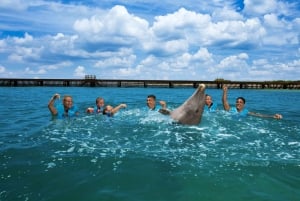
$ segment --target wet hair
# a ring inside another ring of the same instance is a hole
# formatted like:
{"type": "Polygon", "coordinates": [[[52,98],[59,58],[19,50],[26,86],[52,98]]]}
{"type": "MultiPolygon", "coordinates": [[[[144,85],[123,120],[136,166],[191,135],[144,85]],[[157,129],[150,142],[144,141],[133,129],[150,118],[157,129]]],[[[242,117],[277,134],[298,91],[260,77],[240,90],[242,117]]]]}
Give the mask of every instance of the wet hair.
{"type": "Polygon", "coordinates": [[[113,115],[112,111],[108,111],[108,107],[110,106],[110,107],[112,106],[108,105],[104,107],[103,112],[102,110],[103,115],[106,115],[110,117],[113,115]]]}
{"type": "Polygon", "coordinates": [[[147,96],[149,97],[147,98],[154,98],[152,99],[156,100],[156,96],[152,94],[147,96]]]}
{"type": "Polygon", "coordinates": [[[63,100],[64,102],[66,98],[71,98],[73,100],[72,96],[70,95],[64,95],[63,100]]]}
{"type": "Polygon", "coordinates": [[[96,104],[101,100],[105,100],[101,97],[97,97],[96,100],[96,104]]]}
{"type": "Polygon", "coordinates": [[[246,101],[245,98],[241,97],[238,97],[236,100],[236,101],[240,99],[241,100],[242,100],[245,105],[246,101]]]}
{"type": "Polygon", "coordinates": [[[105,106],[102,112],[104,116],[106,113],[107,115],[107,110],[108,110],[107,106],[105,106]]]}

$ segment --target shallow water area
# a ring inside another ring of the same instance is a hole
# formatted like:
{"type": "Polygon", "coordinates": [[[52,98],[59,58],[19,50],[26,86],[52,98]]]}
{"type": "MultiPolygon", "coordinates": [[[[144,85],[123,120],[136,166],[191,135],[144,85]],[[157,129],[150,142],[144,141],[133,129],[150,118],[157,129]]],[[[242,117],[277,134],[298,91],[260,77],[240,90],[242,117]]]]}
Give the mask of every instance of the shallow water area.
{"type": "Polygon", "coordinates": [[[269,114],[280,113],[285,117],[281,120],[252,117],[237,119],[222,111],[221,100],[221,90],[213,89],[206,90],[218,105],[219,111],[212,113],[204,113],[200,124],[193,126],[176,124],[167,116],[145,110],[147,94],[155,94],[159,100],[166,100],[169,108],[175,108],[182,103],[193,93],[194,89],[186,88],[87,88],[20,87],[16,88],[0,88],[2,96],[0,109],[2,117],[0,121],[1,181],[0,200],[297,200],[300,196],[299,190],[300,186],[300,109],[298,105],[300,98],[300,91],[280,90],[229,90],[229,102],[234,104],[236,96],[244,96],[247,100],[246,105],[249,110],[269,114]],[[77,118],[62,120],[52,120],[47,107],[48,101],[54,93],[71,94],[76,104],[83,113],[77,118]],[[123,102],[127,104],[127,108],[120,110],[112,119],[102,115],[88,115],[84,113],[85,108],[94,105],[96,96],[103,96],[107,104],[116,105],[123,102]]]}

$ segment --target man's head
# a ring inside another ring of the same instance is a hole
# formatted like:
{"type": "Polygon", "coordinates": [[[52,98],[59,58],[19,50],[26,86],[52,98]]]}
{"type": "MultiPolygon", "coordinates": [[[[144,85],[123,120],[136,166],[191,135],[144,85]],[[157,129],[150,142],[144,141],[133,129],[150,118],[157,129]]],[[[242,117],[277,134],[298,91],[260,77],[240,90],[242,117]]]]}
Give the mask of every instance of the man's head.
{"type": "Polygon", "coordinates": [[[236,109],[239,111],[243,110],[243,109],[245,105],[246,100],[242,97],[238,97],[236,100],[236,109]]]}
{"type": "Polygon", "coordinates": [[[70,109],[73,105],[73,103],[72,96],[68,95],[65,95],[63,99],[63,104],[65,109],[70,109]]]}
{"type": "Polygon", "coordinates": [[[147,98],[147,105],[149,108],[150,109],[155,109],[156,103],[156,96],[151,94],[152,95],[148,95],[147,98]]]}
{"type": "Polygon", "coordinates": [[[96,100],[96,104],[98,108],[102,108],[104,106],[105,102],[104,103],[104,98],[100,97],[97,97],[96,100]]]}

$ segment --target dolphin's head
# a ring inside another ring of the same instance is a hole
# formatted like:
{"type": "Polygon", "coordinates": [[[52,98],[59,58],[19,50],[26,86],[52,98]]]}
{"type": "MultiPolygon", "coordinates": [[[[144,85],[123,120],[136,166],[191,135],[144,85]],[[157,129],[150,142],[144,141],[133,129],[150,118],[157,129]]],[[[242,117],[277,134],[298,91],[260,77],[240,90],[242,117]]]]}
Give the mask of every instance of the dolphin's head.
{"type": "Polygon", "coordinates": [[[182,124],[192,125],[196,125],[200,123],[201,121],[203,111],[205,103],[205,86],[204,84],[200,84],[197,89],[192,96],[191,96],[180,106],[174,110],[170,112],[170,116],[176,121],[182,124]]]}

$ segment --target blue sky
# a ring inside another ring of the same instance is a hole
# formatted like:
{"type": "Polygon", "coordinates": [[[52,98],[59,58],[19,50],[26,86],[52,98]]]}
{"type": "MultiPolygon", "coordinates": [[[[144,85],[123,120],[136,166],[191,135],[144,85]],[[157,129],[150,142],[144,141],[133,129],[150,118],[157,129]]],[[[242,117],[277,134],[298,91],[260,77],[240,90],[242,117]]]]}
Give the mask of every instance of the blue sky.
{"type": "Polygon", "coordinates": [[[51,0],[0,0],[0,78],[84,78],[84,75],[96,75],[97,79],[101,79],[200,80],[213,80],[220,78],[231,80],[252,80],[256,81],[275,80],[300,80],[300,5],[299,1],[285,0],[270,0],[266,1],[256,0],[160,0],[81,0],[72,1],[64,0],[57,1],[51,0]]]}

